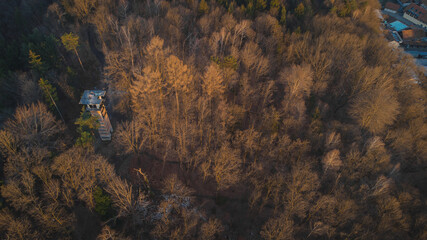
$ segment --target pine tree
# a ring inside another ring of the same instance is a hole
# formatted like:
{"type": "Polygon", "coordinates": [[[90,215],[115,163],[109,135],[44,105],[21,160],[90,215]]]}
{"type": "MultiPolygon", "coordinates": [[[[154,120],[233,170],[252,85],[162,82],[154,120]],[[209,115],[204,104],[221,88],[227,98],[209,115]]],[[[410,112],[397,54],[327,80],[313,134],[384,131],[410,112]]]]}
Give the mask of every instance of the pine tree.
{"type": "Polygon", "coordinates": [[[301,2],[294,11],[296,16],[299,17],[303,17],[305,13],[305,7],[303,3],[301,2]]]}
{"type": "Polygon", "coordinates": [[[94,133],[95,129],[97,129],[99,124],[97,118],[93,116],[88,112],[83,107],[80,116],[75,122],[76,126],[78,124],[77,131],[80,135],[80,136],[76,141],[76,145],[85,147],[89,147],[93,144],[94,140],[94,133]]]}
{"type": "Polygon", "coordinates": [[[65,122],[65,121],[56,103],[58,100],[57,91],[56,93],[56,88],[51,85],[48,81],[42,78],[40,78],[39,83],[39,87],[42,89],[44,97],[46,103],[49,103],[49,107],[53,110],[53,107],[55,107],[62,120],[65,122]]]}
{"type": "Polygon", "coordinates": [[[198,10],[199,12],[199,14],[204,14],[208,13],[209,9],[209,7],[206,1],[205,0],[201,0],[199,4],[198,10]]]}
{"type": "Polygon", "coordinates": [[[286,25],[286,17],[287,13],[286,8],[285,6],[282,6],[280,18],[280,22],[282,25],[286,25]]]}
{"type": "Polygon", "coordinates": [[[74,51],[83,70],[85,71],[81,60],[78,53],[77,48],[79,45],[79,36],[72,33],[68,33],[61,36],[61,41],[68,52],[69,51],[74,51]]]}
{"type": "Polygon", "coordinates": [[[45,67],[41,59],[40,55],[37,54],[30,49],[29,52],[29,62],[32,68],[36,70],[40,73],[44,72],[45,68],[45,67]]]}

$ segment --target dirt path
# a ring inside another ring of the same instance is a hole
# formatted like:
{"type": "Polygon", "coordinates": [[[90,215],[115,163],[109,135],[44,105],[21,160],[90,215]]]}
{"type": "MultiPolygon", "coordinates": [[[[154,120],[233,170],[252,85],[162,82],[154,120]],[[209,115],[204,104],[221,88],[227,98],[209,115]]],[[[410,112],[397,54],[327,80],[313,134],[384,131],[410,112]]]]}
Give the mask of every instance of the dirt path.
{"type": "Polygon", "coordinates": [[[104,53],[96,48],[96,42],[97,40],[95,27],[93,25],[89,25],[87,28],[87,33],[89,46],[92,52],[96,57],[101,65],[101,68],[103,68],[105,64],[105,58],[104,53]]]}

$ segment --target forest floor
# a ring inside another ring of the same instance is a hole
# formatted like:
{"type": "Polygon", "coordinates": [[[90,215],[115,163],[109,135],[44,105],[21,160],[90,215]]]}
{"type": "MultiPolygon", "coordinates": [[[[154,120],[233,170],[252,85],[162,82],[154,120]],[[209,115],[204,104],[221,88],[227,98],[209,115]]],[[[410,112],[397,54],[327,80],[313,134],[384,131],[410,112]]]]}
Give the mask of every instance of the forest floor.
{"type": "MultiPolygon", "coordinates": [[[[141,183],[138,174],[135,170],[140,168],[147,175],[151,190],[155,192],[160,192],[164,179],[175,174],[179,180],[194,191],[194,199],[195,205],[200,207],[206,216],[214,216],[222,221],[229,229],[225,229],[232,234],[231,239],[245,239],[257,233],[248,230],[259,231],[252,227],[265,220],[268,214],[260,214],[258,210],[250,210],[248,203],[247,186],[239,185],[228,189],[224,191],[217,191],[215,181],[212,179],[203,180],[203,176],[196,170],[186,170],[177,162],[164,162],[151,156],[144,154],[138,157],[128,157],[121,159],[116,159],[114,163],[119,174],[128,178],[132,184],[137,185],[141,183]],[[247,219],[256,219],[257,223],[249,221],[247,219]]],[[[110,150],[103,149],[105,152],[110,150]]]]}

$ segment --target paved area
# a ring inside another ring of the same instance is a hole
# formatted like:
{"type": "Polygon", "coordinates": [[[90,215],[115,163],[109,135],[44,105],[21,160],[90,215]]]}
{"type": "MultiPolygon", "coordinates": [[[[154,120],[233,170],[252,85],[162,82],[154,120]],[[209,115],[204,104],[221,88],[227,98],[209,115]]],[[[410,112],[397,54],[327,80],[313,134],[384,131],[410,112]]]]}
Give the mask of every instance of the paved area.
{"type": "Polygon", "coordinates": [[[402,17],[404,16],[399,13],[393,13],[382,11],[381,12],[383,16],[387,15],[394,18],[399,21],[410,27],[424,29],[422,28],[421,28],[415,25],[411,22],[408,20],[402,17]]]}

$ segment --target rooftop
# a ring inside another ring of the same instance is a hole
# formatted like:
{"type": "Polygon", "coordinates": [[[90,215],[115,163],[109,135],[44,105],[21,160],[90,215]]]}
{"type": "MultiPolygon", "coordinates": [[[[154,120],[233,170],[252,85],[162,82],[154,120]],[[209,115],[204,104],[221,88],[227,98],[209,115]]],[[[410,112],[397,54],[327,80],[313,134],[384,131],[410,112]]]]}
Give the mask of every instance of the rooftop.
{"type": "Polygon", "coordinates": [[[404,30],[402,31],[402,35],[403,39],[407,40],[408,39],[417,39],[424,38],[426,36],[424,30],[418,29],[407,29],[409,30],[404,30]]]}
{"type": "Polygon", "coordinates": [[[390,26],[396,31],[398,31],[398,32],[403,30],[404,29],[408,28],[408,26],[399,21],[395,21],[391,23],[390,22],[390,26]]]}
{"type": "Polygon", "coordinates": [[[400,5],[390,2],[387,2],[385,5],[385,9],[388,9],[392,10],[397,11],[400,9],[400,5]]]}
{"type": "Polygon", "coordinates": [[[404,10],[404,12],[405,12],[422,22],[427,23],[427,10],[419,6],[414,3],[409,4],[404,10]]]}
{"type": "Polygon", "coordinates": [[[100,90],[85,90],[79,103],[79,104],[90,105],[100,104],[102,103],[104,99],[103,98],[105,95],[106,91],[100,90]]]}

